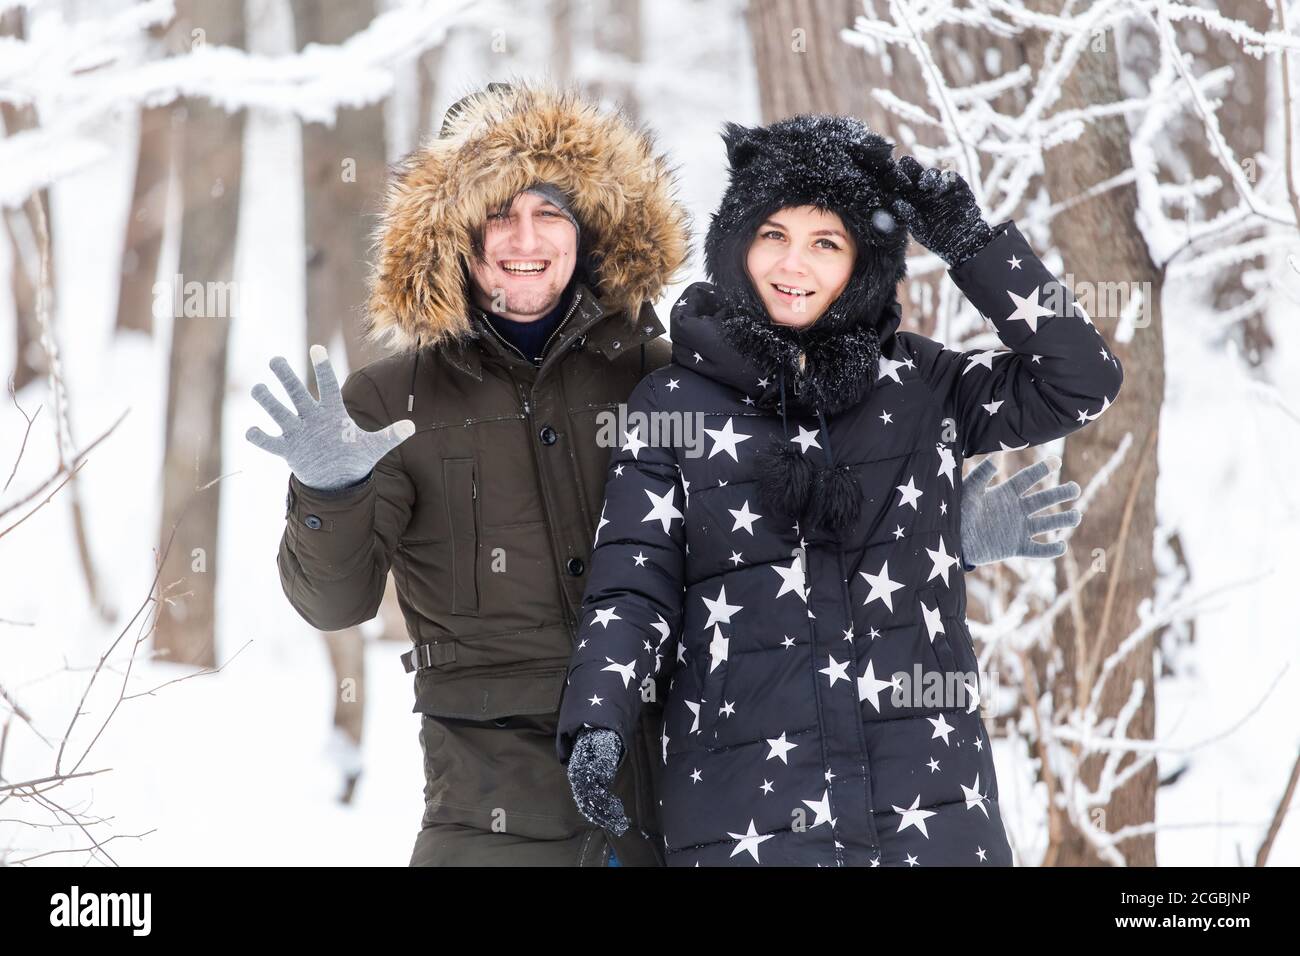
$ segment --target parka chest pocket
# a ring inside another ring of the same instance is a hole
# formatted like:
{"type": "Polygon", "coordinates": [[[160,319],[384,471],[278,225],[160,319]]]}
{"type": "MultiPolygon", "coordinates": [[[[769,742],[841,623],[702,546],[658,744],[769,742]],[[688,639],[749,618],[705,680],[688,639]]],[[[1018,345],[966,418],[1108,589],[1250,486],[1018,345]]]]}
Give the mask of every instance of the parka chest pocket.
{"type": "Polygon", "coordinates": [[[479,614],[478,555],[480,535],[480,513],[476,461],[470,457],[443,460],[443,478],[444,498],[451,553],[451,613],[475,616],[479,614]]]}

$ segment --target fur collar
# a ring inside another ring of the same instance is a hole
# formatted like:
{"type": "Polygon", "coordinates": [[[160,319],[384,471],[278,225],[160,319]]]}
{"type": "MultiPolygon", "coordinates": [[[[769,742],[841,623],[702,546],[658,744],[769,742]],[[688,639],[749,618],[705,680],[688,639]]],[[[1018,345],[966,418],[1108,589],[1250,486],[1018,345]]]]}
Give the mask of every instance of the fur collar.
{"type": "Polygon", "coordinates": [[[878,322],[857,324],[845,331],[814,328],[804,331],[778,325],[740,305],[727,305],[711,283],[697,282],[687,288],[671,312],[671,332],[675,362],[726,383],[754,397],[757,407],[780,411],[781,378],[784,374],[787,409],[808,413],[836,414],[861,402],[871,390],[878,374],[881,346],[891,339],[901,320],[901,309],[896,299],[891,299],[878,322]]]}

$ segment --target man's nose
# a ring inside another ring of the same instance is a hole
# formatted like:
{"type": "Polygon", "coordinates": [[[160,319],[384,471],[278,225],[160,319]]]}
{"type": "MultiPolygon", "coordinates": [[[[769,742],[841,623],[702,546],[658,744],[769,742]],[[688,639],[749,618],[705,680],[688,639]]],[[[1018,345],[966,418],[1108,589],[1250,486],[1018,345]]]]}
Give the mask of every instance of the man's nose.
{"type": "Polygon", "coordinates": [[[539,244],[539,237],[538,232],[533,223],[531,216],[520,216],[516,218],[516,223],[512,239],[517,252],[528,253],[538,248],[539,244]]]}

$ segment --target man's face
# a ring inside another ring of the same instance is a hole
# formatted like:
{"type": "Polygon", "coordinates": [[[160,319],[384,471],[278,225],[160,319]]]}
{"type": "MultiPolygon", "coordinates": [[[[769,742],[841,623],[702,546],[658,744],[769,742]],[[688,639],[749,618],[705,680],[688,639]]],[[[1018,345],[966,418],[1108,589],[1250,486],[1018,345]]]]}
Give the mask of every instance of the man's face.
{"type": "Polygon", "coordinates": [[[573,224],[550,201],[533,193],[523,192],[515,196],[508,211],[490,215],[483,231],[483,254],[481,259],[472,259],[470,265],[473,301],[482,309],[517,321],[534,321],[544,316],[555,307],[574,272],[577,254],[577,232],[573,224]]]}

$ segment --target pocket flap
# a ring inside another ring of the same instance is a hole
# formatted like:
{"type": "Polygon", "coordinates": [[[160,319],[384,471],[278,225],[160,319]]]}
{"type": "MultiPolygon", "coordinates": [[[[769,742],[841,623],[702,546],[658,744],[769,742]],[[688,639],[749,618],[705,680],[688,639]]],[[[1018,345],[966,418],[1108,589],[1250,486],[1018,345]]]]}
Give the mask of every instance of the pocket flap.
{"type": "Polygon", "coordinates": [[[517,715],[545,714],[558,712],[567,672],[567,667],[502,672],[460,673],[453,675],[442,675],[421,671],[416,674],[416,701],[413,711],[434,716],[475,720],[488,720],[517,715]]]}

